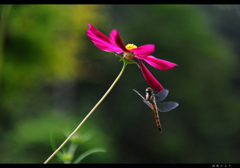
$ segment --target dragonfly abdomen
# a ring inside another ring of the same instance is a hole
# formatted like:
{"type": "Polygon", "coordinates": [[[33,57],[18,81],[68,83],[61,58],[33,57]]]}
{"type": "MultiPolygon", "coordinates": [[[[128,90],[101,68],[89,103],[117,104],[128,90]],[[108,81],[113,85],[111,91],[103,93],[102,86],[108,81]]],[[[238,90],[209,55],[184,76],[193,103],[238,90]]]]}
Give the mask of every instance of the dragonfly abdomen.
{"type": "Polygon", "coordinates": [[[157,126],[161,134],[162,130],[161,126],[160,121],[156,107],[157,106],[154,106],[153,104],[151,105],[154,112],[155,117],[157,126]]]}

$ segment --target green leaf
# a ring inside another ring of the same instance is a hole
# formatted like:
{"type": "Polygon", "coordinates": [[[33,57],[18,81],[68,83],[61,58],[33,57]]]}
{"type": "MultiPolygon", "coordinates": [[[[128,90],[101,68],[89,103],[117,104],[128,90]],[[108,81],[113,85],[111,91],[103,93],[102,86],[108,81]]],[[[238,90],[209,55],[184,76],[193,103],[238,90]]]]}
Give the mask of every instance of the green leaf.
{"type": "MultiPolygon", "coordinates": [[[[53,133],[51,132],[50,136],[50,140],[51,146],[54,152],[57,148],[56,147],[56,145],[54,139],[53,133]]],[[[59,159],[62,159],[62,154],[58,152],[56,154],[59,159]]]]}
{"type": "MultiPolygon", "coordinates": [[[[70,138],[70,142],[72,142],[78,144],[82,144],[86,142],[91,139],[92,135],[91,133],[79,134],[81,133],[76,133],[70,138]]],[[[65,135],[67,138],[70,134],[71,133],[65,133],[65,135]]]]}
{"type": "Polygon", "coordinates": [[[106,152],[105,149],[101,148],[95,148],[91,149],[81,154],[73,163],[76,164],[82,161],[84,158],[93,153],[100,152],[106,152]]]}
{"type": "Polygon", "coordinates": [[[132,64],[136,64],[140,69],[140,66],[137,62],[133,61],[129,63],[132,64]]]}

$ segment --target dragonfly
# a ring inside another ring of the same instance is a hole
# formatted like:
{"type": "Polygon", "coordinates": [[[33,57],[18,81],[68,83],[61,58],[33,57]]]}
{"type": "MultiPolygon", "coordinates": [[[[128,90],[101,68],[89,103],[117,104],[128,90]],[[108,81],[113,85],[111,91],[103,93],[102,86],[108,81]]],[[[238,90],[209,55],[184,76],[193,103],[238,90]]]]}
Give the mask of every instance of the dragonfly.
{"type": "Polygon", "coordinates": [[[132,90],[134,91],[142,98],[144,103],[152,109],[155,115],[155,117],[158,129],[159,129],[160,133],[162,133],[162,128],[161,126],[159,117],[158,112],[166,112],[171,111],[171,110],[176,108],[179,104],[176,102],[172,101],[162,102],[167,96],[169,92],[169,90],[165,89],[155,94],[154,93],[153,89],[150,87],[149,86],[146,90],[146,98],[143,97],[139,92],[134,89],[132,90]]]}

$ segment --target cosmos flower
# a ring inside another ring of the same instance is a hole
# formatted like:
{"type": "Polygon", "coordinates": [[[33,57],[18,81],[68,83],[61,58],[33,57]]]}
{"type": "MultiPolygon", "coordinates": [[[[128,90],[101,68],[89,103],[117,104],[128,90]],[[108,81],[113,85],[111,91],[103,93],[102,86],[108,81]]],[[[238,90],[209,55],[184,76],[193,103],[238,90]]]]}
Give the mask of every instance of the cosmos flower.
{"type": "Polygon", "coordinates": [[[134,57],[138,59],[144,77],[147,81],[151,87],[153,87],[155,91],[157,91],[164,90],[160,83],[157,81],[144,65],[141,60],[143,60],[155,68],[156,68],[163,71],[168,70],[173,68],[178,65],[176,64],[171,62],[156,58],[155,57],[150,55],[151,54],[155,51],[155,45],[153,44],[148,44],[137,47],[136,45],[132,44],[128,44],[125,46],[119,34],[116,29],[112,30],[109,38],[94,27],[90,24],[88,24],[89,28],[87,31],[87,35],[91,40],[100,50],[108,52],[113,52],[118,54],[123,53],[123,58],[124,58],[130,61],[133,60],[134,57]]]}

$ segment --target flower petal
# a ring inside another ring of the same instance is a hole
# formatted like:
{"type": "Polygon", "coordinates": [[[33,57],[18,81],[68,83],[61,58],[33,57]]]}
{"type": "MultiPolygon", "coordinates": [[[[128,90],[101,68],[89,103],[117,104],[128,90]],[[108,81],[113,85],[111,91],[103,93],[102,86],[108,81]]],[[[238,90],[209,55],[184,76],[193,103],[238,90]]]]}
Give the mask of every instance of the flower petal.
{"type": "Polygon", "coordinates": [[[168,70],[174,68],[174,66],[178,66],[177,64],[164,60],[156,58],[152,56],[148,56],[143,59],[143,60],[147,62],[149,64],[155,68],[159,69],[160,70],[164,70],[162,71],[168,70]]]}
{"type": "Polygon", "coordinates": [[[139,57],[137,58],[143,59],[147,56],[151,54],[155,51],[155,45],[153,44],[146,44],[148,45],[143,45],[138,47],[131,50],[131,52],[137,56],[139,57]]]}
{"type": "Polygon", "coordinates": [[[109,38],[99,31],[94,27],[92,25],[88,24],[89,28],[87,31],[87,34],[88,36],[95,45],[101,50],[105,51],[114,52],[118,53],[118,54],[123,52],[123,50],[115,44],[113,44],[111,43],[109,38]]]}
{"type": "Polygon", "coordinates": [[[110,36],[110,41],[113,45],[114,44],[118,46],[124,51],[128,52],[128,51],[125,46],[119,34],[116,29],[115,29],[111,31],[110,36]]]}
{"type": "Polygon", "coordinates": [[[93,26],[90,24],[88,24],[89,28],[87,31],[87,34],[90,34],[88,33],[92,34],[98,38],[102,40],[110,43],[110,39],[105,35],[98,30],[93,26]]]}
{"type": "Polygon", "coordinates": [[[164,90],[164,88],[162,86],[150,72],[145,66],[140,59],[138,59],[139,61],[140,66],[144,77],[150,86],[157,92],[162,91],[160,90],[164,90]]]}

